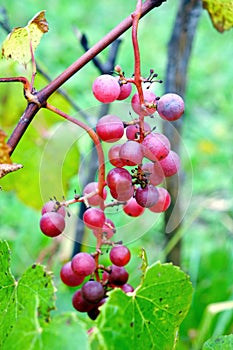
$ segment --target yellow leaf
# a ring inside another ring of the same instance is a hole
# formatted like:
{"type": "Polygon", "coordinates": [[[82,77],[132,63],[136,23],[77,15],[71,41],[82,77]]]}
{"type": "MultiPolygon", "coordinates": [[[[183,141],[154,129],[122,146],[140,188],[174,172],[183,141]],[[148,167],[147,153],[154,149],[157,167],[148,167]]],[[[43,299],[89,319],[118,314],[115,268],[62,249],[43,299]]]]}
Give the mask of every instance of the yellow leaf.
{"type": "Polygon", "coordinates": [[[27,64],[31,60],[33,51],[33,55],[44,33],[48,32],[48,24],[45,17],[45,11],[43,10],[35,15],[28,23],[27,26],[23,27],[14,28],[10,34],[6,38],[2,45],[2,54],[5,58],[9,59],[9,58],[22,64],[27,64]]]}
{"type": "Polygon", "coordinates": [[[233,0],[202,0],[203,2],[203,8],[207,10],[209,14],[214,27],[221,33],[232,28],[233,26],[233,0]]]}
{"type": "Polygon", "coordinates": [[[5,140],[7,135],[6,135],[4,131],[0,129],[0,164],[6,163],[7,164],[12,164],[9,153],[10,153],[10,149],[9,145],[6,144],[5,140]]]}

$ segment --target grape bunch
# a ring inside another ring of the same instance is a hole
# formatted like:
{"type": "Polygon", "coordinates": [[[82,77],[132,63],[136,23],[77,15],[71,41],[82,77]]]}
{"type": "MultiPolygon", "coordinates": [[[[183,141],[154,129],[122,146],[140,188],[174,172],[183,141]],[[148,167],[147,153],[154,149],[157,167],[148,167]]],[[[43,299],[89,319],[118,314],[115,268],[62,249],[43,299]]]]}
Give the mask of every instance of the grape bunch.
{"type": "MultiPolygon", "coordinates": [[[[40,222],[41,229],[44,234],[51,237],[55,237],[61,234],[65,228],[65,207],[75,202],[83,201],[87,207],[83,215],[84,226],[91,230],[97,241],[96,250],[92,253],[82,252],[78,253],[69,261],[64,264],[60,272],[60,277],[63,283],[71,287],[79,287],[73,295],[72,302],[74,308],[80,312],[86,312],[92,320],[99,315],[101,306],[107,301],[109,291],[115,288],[121,288],[124,293],[134,292],[134,288],[128,283],[129,275],[125,267],[129,263],[131,256],[130,250],[121,242],[114,242],[113,238],[116,228],[113,221],[105,216],[105,209],[108,205],[107,200],[115,205],[121,205],[125,214],[132,217],[138,217],[148,210],[155,213],[160,213],[167,210],[171,202],[171,197],[164,185],[165,179],[176,174],[180,167],[180,160],[178,154],[171,150],[170,140],[163,134],[153,129],[145,119],[150,118],[156,113],[163,119],[170,122],[179,119],[184,112],[184,102],[178,94],[168,93],[159,98],[148,88],[133,94],[131,101],[131,108],[137,116],[129,122],[124,122],[120,116],[109,114],[105,115],[99,119],[96,125],[96,133],[101,141],[112,144],[109,149],[107,156],[112,168],[108,172],[102,186],[97,182],[90,182],[84,187],[82,195],[71,201],[64,202],[50,201],[44,205],[40,222]],[[100,263],[104,245],[108,248],[104,251],[109,251],[110,265],[106,266],[100,263]],[[99,188],[104,188],[100,192],[99,188]]],[[[132,86],[135,82],[134,78],[126,79],[119,66],[115,69],[117,76],[104,74],[96,78],[93,84],[92,89],[95,98],[102,103],[111,103],[117,100],[124,100],[132,94],[132,86]]]]}

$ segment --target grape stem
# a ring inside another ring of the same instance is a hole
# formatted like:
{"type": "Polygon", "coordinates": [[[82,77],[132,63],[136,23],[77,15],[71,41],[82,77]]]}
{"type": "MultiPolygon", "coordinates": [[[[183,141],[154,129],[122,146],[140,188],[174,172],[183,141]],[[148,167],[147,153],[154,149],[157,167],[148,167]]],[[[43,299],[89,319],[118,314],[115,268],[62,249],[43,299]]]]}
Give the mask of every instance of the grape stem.
{"type": "MultiPolygon", "coordinates": [[[[72,123],[76,124],[87,132],[93,141],[95,145],[98,157],[99,166],[98,179],[98,193],[102,199],[100,205],[100,207],[103,211],[104,209],[103,190],[106,184],[105,181],[105,163],[104,154],[100,140],[98,136],[93,129],[81,121],[74,118],[65,113],[54,106],[48,103],[47,103],[45,107],[49,110],[59,115],[72,123]]],[[[79,199],[75,200],[76,201],[80,201],[80,197],[79,199]]]]}

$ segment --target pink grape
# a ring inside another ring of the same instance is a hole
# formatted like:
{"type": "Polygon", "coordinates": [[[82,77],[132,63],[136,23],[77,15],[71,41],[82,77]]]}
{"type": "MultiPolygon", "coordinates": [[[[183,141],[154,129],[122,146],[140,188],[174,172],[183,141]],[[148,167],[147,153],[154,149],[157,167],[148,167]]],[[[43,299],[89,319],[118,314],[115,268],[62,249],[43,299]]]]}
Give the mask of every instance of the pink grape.
{"type": "Polygon", "coordinates": [[[156,161],[154,163],[152,162],[148,162],[143,164],[142,167],[143,172],[144,172],[149,183],[155,186],[156,186],[162,183],[164,179],[164,173],[162,168],[160,164],[160,162],[156,161]]]}
{"type": "Polygon", "coordinates": [[[177,94],[173,93],[167,93],[160,98],[157,103],[157,111],[161,118],[169,121],[173,121],[178,119],[183,115],[184,111],[184,102],[182,98],[182,97],[177,94]]]}
{"type": "MultiPolygon", "coordinates": [[[[156,110],[156,108],[151,108],[147,107],[144,109],[141,107],[138,93],[135,93],[133,96],[131,101],[131,105],[135,113],[141,115],[139,114],[143,114],[144,116],[153,114],[156,110]]],[[[144,90],[143,92],[145,103],[150,104],[154,104],[156,100],[156,96],[152,91],[148,90],[144,90]]]]}
{"type": "Polygon", "coordinates": [[[159,195],[158,193],[158,189],[152,185],[148,184],[145,188],[138,187],[135,193],[135,198],[138,204],[143,207],[148,208],[152,207],[158,200],[159,195]]]}
{"type": "Polygon", "coordinates": [[[111,219],[106,218],[105,222],[101,230],[102,231],[97,230],[93,230],[93,234],[97,237],[99,236],[99,232],[101,232],[104,236],[106,239],[110,239],[114,234],[116,231],[114,223],[110,220],[111,219]]]}
{"type": "Polygon", "coordinates": [[[128,190],[121,190],[121,188],[120,188],[116,191],[111,191],[110,189],[110,192],[113,198],[117,200],[118,201],[124,202],[129,200],[133,195],[134,193],[134,189],[132,185],[128,190]]]}
{"type": "Polygon", "coordinates": [[[145,210],[145,208],[139,205],[136,200],[135,198],[130,198],[127,202],[123,207],[123,211],[128,215],[132,217],[137,217],[143,214],[145,210]]]}
{"type": "Polygon", "coordinates": [[[72,302],[73,306],[77,311],[82,312],[88,312],[93,308],[93,304],[89,303],[82,297],[81,291],[79,288],[74,294],[72,298],[72,302]]]}
{"type": "MultiPolygon", "coordinates": [[[[117,98],[117,100],[123,100],[130,96],[130,95],[132,91],[132,85],[129,83],[125,83],[127,84],[120,84],[120,93],[117,98]]],[[[119,77],[116,77],[116,78],[119,84],[119,77]]]]}
{"type": "Polygon", "coordinates": [[[142,143],[143,148],[145,157],[153,161],[161,160],[167,156],[170,150],[170,143],[167,137],[164,135],[160,133],[149,133],[144,139],[142,143]]]}
{"type": "Polygon", "coordinates": [[[178,172],[180,168],[180,159],[177,153],[171,150],[166,157],[159,162],[162,169],[166,178],[172,176],[178,172]]]}
{"type": "Polygon", "coordinates": [[[51,200],[47,202],[43,205],[41,212],[42,215],[46,213],[47,212],[52,212],[52,211],[56,212],[60,214],[64,217],[66,216],[66,211],[64,206],[60,206],[58,202],[51,200]]]}
{"type": "Polygon", "coordinates": [[[112,115],[108,114],[100,118],[97,123],[96,127],[96,131],[101,140],[112,143],[117,141],[120,140],[124,133],[124,125],[120,118],[114,115],[112,115]]]}
{"type": "Polygon", "coordinates": [[[139,143],[135,141],[130,140],[128,141],[122,145],[119,151],[119,155],[123,162],[125,162],[127,165],[132,166],[143,163],[142,162],[143,156],[144,156],[143,149],[142,145],[139,143]]]}
{"type": "Polygon", "coordinates": [[[118,193],[117,192],[129,191],[131,189],[132,185],[132,178],[130,174],[126,169],[122,168],[113,168],[108,172],[106,180],[107,182],[108,188],[109,186],[110,191],[118,193]]]}
{"type": "Polygon", "coordinates": [[[85,224],[88,228],[93,229],[102,228],[105,222],[105,216],[104,211],[98,208],[89,208],[84,212],[83,216],[83,220],[85,224]]]}
{"type": "Polygon", "coordinates": [[[121,149],[121,144],[116,144],[111,147],[108,152],[108,156],[110,163],[116,167],[123,167],[125,164],[121,159],[119,155],[120,147],[121,149]]]}
{"type": "Polygon", "coordinates": [[[110,103],[116,100],[120,93],[120,86],[117,80],[112,76],[108,74],[103,74],[96,78],[92,86],[92,89],[93,93],[97,100],[103,103],[110,103]]]}
{"type": "MultiPolygon", "coordinates": [[[[135,125],[130,125],[126,127],[126,137],[130,140],[135,140],[139,139],[139,132],[140,134],[139,124],[133,124],[135,125]]],[[[147,133],[151,131],[151,128],[149,124],[145,122],[144,123],[144,131],[147,133]]]]}
{"type": "Polygon", "coordinates": [[[105,291],[101,283],[97,281],[91,280],[90,280],[83,285],[81,289],[81,294],[84,300],[88,302],[88,303],[97,304],[103,299],[105,292],[105,291]]]}
{"type": "Polygon", "coordinates": [[[124,267],[120,266],[112,265],[111,267],[110,265],[111,271],[108,276],[108,279],[109,283],[114,285],[119,286],[124,285],[128,280],[129,275],[127,271],[126,271],[124,267]]]}
{"type": "Polygon", "coordinates": [[[109,256],[112,263],[117,266],[124,266],[130,261],[131,255],[130,251],[127,247],[123,245],[118,245],[120,246],[114,246],[110,251],[110,252],[109,256]]]}
{"type": "Polygon", "coordinates": [[[42,216],[40,220],[40,228],[43,233],[47,236],[51,237],[55,237],[61,234],[63,231],[65,227],[65,221],[64,216],[56,212],[50,211],[52,212],[47,212],[44,214],[42,216]]]}
{"type": "Polygon", "coordinates": [[[159,195],[158,200],[153,206],[148,209],[151,211],[157,213],[163,212],[167,210],[170,205],[171,201],[171,198],[169,193],[166,189],[162,187],[157,187],[159,195]]]}
{"type": "Polygon", "coordinates": [[[60,277],[63,283],[67,285],[72,287],[80,285],[84,280],[85,277],[80,275],[75,274],[71,266],[71,261],[70,261],[63,265],[60,271],[60,277]]]}
{"type": "Polygon", "coordinates": [[[121,290],[125,293],[131,293],[135,290],[134,289],[130,284],[127,283],[125,284],[121,286],[120,285],[121,290]]]}
{"type": "Polygon", "coordinates": [[[95,270],[96,266],[94,258],[89,254],[84,252],[80,252],[75,255],[74,256],[71,261],[71,265],[72,269],[77,275],[84,276],[84,277],[92,274],[95,270]]]}
{"type": "MultiPolygon", "coordinates": [[[[96,191],[98,188],[98,182],[90,182],[84,187],[83,194],[86,195],[96,191]]],[[[101,201],[101,196],[98,194],[96,194],[91,197],[88,198],[88,202],[90,206],[99,206],[99,205],[101,201]]],[[[105,188],[104,187],[103,194],[103,199],[105,200],[107,196],[107,192],[105,188]]]]}

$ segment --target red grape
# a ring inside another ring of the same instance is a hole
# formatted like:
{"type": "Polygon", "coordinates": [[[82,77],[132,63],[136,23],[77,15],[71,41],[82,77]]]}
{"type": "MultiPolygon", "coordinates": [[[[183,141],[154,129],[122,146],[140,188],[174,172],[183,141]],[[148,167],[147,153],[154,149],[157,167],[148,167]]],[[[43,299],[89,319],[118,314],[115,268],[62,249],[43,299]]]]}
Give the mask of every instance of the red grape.
{"type": "Polygon", "coordinates": [[[162,187],[157,187],[159,195],[158,200],[153,206],[149,208],[150,211],[158,213],[166,211],[170,205],[171,201],[171,198],[169,193],[166,189],[162,187]]]}
{"type": "Polygon", "coordinates": [[[77,275],[73,270],[71,267],[71,261],[70,261],[63,265],[60,271],[60,277],[63,283],[71,287],[80,285],[84,280],[85,277],[80,275],[77,275]]]}
{"type": "MultiPolygon", "coordinates": [[[[140,131],[139,124],[133,124],[135,125],[130,125],[126,127],[126,137],[130,140],[135,140],[139,139],[139,135],[140,131]]],[[[149,124],[145,122],[144,123],[144,132],[148,133],[149,132],[151,131],[151,128],[149,124]]]]}
{"type": "Polygon", "coordinates": [[[124,133],[124,125],[120,118],[114,115],[109,114],[104,116],[99,119],[96,125],[96,131],[101,140],[112,143],[117,141],[120,140],[124,133]]]}
{"type": "Polygon", "coordinates": [[[60,214],[64,217],[65,217],[66,213],[65,207],[64,206],[60,206],[58,202],[51,200],[47,202],[43,205],[41,212],[42,215],[46,213],[47,212],[52,212],[52,211],[56,212],[60,214]]]}
{"type": "MultiPolygon", "coordinates": [[[[98,182],[89,182],[84,188],[83,193],[84,195],[89,194],[96,191],[98,188],[98,182]]],[[[91,197],[88,198],[88,202],[90,206],[98,206],[100,204],[101,200],[101,196],[98,194],[96,194],[91,197]]],[[[105,200],[107,196],[107,192],[105,188],[104,187],[103,194],[103,199],[105,200]]]]}
{"type": "Polygon", "coordinates": [[[162,169],[166,178],[172,176],[178,172],[180,168],[180,159],[177,153],[171,150],[166,157],[159,162],[162,169]]]}
{"type": "Polygon", "coordinates": [[[129,262],[131,255],[130,251],[129,250],[126,246],[120,245],[119,246],[115,246],[110,250],[110,254],[109,256],[112,263],[117,266],[124,266],[129,262]]]}
{"type": "Polygon", "coordinates": [[[123,167],[125,164],[121,159],[119,155],[120,147],[121,149],[121,144],[116,144],[111,147],[108,152],[108,156],[110,163],[116,167],[123,167]]]}
{"type": "Polygon", "coordinates": [[[121,190],[120,186],[119,189],[116,191],[111,191],[110,189],[110,192],[113,198],[117,200],[118,201],[123,202],[127,201],[132,197],[134,193],[134,189],[132,185],[128,190],[121,190]]]}
{"type": "Polygon", "coordinates": [[[74,272],[75,273],[81,276],[87,276],[92,274],[95,270],[96,266],[94,258],[89,254],[84,252],[80,252],[75,255],[74,256],[71,261],[71,266],[74,272]]]}
{"type": "Polygon", "coordinates": [[[105,222],[105,215],[103,211],[101,209],[97,208],[89,208],[84,212],[83,216],[83,220],[85,224],[88,228],[93,229],[102,228],[105,222]]]}
{"type": "Polygon", "coordinates": [[[90,311],[93,307],[93,306],[94,305],[89,303],[82,297],[81,290],[77,290],[74,294],[72,300],[73,307],[78,311],[81,312],[86,312],[90,311]]]}
{"type": "Polygon", "coordinates": [[[98,238],[100,231],[106,239],[110,239],[114,234],[116,231],[114,223],[110,220],[111,219],[106,218],[105,223],[103,226],[101,231],[97,230],[93,230],[93,234],[98,238]]]}
{"type": "Polygon", "coordinates": [[[123,207],[124,212],[128,215],[134,217],[138,217],[138,216],[142,215],[145,210],[145,208],[141,206],[137,203],[136,199],[132,197],[127,202],[123,207]]]}
{"type": "Polygon", "coordinates": [[[89,303],[96,304],[100,302],[103,298],[105,293],[105,291],[101,283],[97,281],[91,280],[82,285],[81,292],[83,299],[89,303]]]}
{"type": "Polygon", "coordinates": [[[156,161],[153,163],[154,162],[149,162],[145,163],[142,165],[142,169],[149,183],[155,186],[156,186],[162,183],[164,179],[164,173],[162,168],[160,164],[160,162],[156,161]]]}
{"type": "Polygon", "coordinates": [[[43,233],[47,236],[51,237],[55,237],[61,234],[63,231],[65,227],[65,221],[64,216],[56,212],[52,212],[54,211],[50,212],[46,212],[45,214],[43,214],[40,220],[40,228],[43,233]]]}
{"type": "MultiPolygon", "coordinates": [[[[138,93],[135,93],[132,98],[131,103],[133,109],[135,113],[140,114],[138,115],[143,114],[144,116],[153,114],[156,110],[156,108],[151,108],[147,107],[144,109],[141,107],[138,93]]],[[[150,104],[151,104],[155,103],[156,99],[156,95],[151,91],[149,90],[145,90],[143,91],[144,99],[145,103],[150,104]]]]}
{"type": "Polygon", "coordinates": [[[134,289],[131,285],[126,283],[127,284],[125,284],[121,286],[120,285],[121,290],[125,293],[129,293],[134,291],[134,289]]]}
{"type": "Polygon", "coordinates": [[[95,79],[94,84],[93,82],[92,89],[93,93],[97,100],[103,103],[110,103],[116,100],[120,93],[120,86],[117,80],[112,76],[108,74],[103,74],[95,79]]]}
{"type": "Polygon", "coordinates": [[[128,280],[129,275],[127,271],[126,271],[124,267],[120,266],[112,265],[111,267],[110,265],[111,271],[108,276],[108,279],[109,283],[114,285],[119,286],[124,285],[128,280]]]}
{"type": "Polygon", "coordinates": [[[132,185],[132,178],[130,174],[126,169],[122,168],[113,168],[108,172],[106,180],[107,182],[108,188],[109,186],[110,191],[118,193],[119,192],[128,191],[131,189],[132,185]]]}
{"type": "Polygon", "coordinates": [[[148,208],[151,207],[157,202],[158,198],[158,189],[152,185],[148,184],[145,188],[138,187],[135,193],[135,198],[137,202],[140,206],[148,208]]]}
{"type": "Polygon", "coordinates": [[[167,137],[164,135],[160,133],[149,133],[144,139],[142,143],[145,157],[153,161],[160,160],[166,157],[168,154],[170,150],[170,143],[167,137]]]}
{"type": "Polygon", "coordinates": [[[128,141],[122,145],[119,151],[119,155],[123,162],[125,162],[126,165],[132,166],[143,163],[142,162],[143,156],[144,156],[143,152],[143,148],[141,144],[135,141],[130,140],[128,141]]]}
{"type": "Polygon", "coordinates": [[[160,98],[157,103],[157,110],[161,118],[169,121],[173,121],[179,119],[182,115],[184,112],[184,102],[182,98],[178,95],[174,93],[167,93],[160,98]]]}
{"type": "MultiPolygon", "coordinates": [[[[120,94],[118,95],[117,100],[123,100],[127,98],[131,93],[132,89],[132,85],[129,83],[121,84],[120,82],[120,94]]],[[[119,77],[116,77],[116,78],[119,84],[119,77]]]]}

